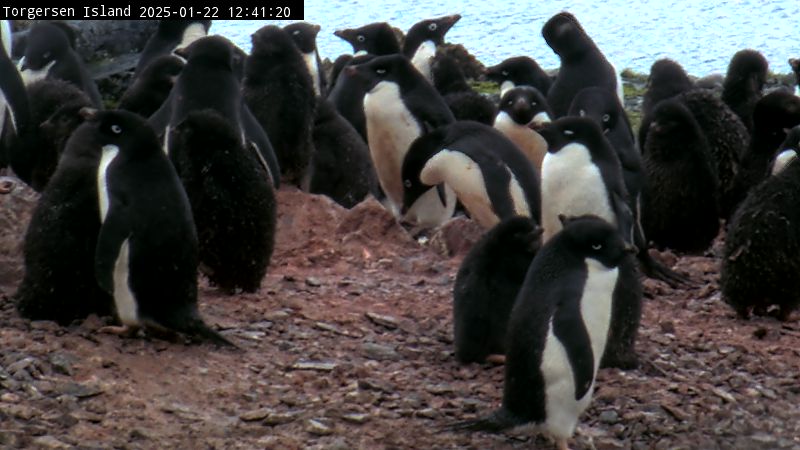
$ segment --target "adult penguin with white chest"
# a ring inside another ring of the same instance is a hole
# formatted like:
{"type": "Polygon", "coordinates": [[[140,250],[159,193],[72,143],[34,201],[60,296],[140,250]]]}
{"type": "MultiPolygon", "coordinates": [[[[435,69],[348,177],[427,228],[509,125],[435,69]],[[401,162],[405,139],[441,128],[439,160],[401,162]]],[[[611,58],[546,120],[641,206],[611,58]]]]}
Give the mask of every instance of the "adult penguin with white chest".
{"type": "Polygon", "coordinates": [[[242,92],[245,102],[265,131],[274,149],[282,175],[291,183],[307,190],[310,181],[308,172],[310,160],[313,153],[312,133],[316,102],[312,79],[302,55],[287,31],[274,25],[269,25],[261,28],[252,35],[252,50],[246,61],[242,92]]]}
{"type": "Polygon", "coordinates": [[[615,291],[619,290],[619,267],[634,250],[622,238],[615,227],[598,217],[585,216],[564,220],[563,229],[541,248],[532,262],[511,314],[508,331],[502,406],[487,417],[451,425],[450,429],[484,430],[493,432],[525,426],[533,426],[554,438],[560,450],[568,449],[567,442],[576,429],[579,417],[590,404],[601,357],[604,353],[612,317],[612,304],[615,291]]]}
{"type": "MultiPolygon", "coordinates": [[[[564,117],[553,122],[541,131],[549,146],[542,167],[542,225],[544,229],[543,240],[547,242],[562,229],[561,215],[576,216],[590,214],[600,217],[616,227],[625,241],[633,246],[635,221],[624,184],[618,157],[598,125],[589,117],[564,117]]],[[[642,289],[636,264],[632,259],[626,259],[619,267],[619,279],[620,289],[615,290],[608,346],[601,362],[602,367],[635,368],[638,363],[635,346],[641,314],[642,289]]]]}
{"type": "Polygon", "coordinates": [[[24,83],[28,85],[43,78],[55,78],[70,82],[86,93],[97,108],[102,107],[102,99],[97,86],[74,48],[76,39],[75,31],[65,23],[47,22],[41,22],[35,24],[28,32],[27,44],[24,57],[20,61],[20,70],[24,83]]]}
{"type": "Polygon", "coordinates": [[[542,30],[542,34],[546,42],[561,59],[561,65],[558,73],[547,95],[548,103],[556,118],[566,115],[574,96],[582,89],[593,86],[604,87],[616,92],[622,102],[622,85],[614,68],[607,60],[573,15],[567,12],[562,12],[555,15],[546,22],[542,30]]]}
{"type": "Polygon", "coordinates": [[[498,112],[495,118],[493,126],[509,138],[526,156],[540,174],[542,162],[547,150],[547,143],[536,130],[542,127],[551,121],[552,115],[544,95],[537,89],[531,86],[518,86],[505,91],[501,98],[498,112]]]}
{"type": "Polygon", "coordinates": [[[198,242],[189,202],[173,166],[163,152],[151,127],[136,114],[124,111],[89,112],[87,120],[102,153],[96,177],[100,219],[102,223],[97,240],[95,267],[98,284],[113,297],[117,317],[123,327],[109,329],[117,333],[128,333],[142,327],[179,332],[222,345],[233,345],[205,324],[197,310],[197,286],[198,242]]]}
{"type": "MultiPolygon", "coordinates": [[[[186,49],[187,62],[167,102],[149,121],[165,116],[169,118],[165,133],[166,150],[173,162],[188,194],[197,225],[200,248],[201,269],[220,290],[231,293],[241,289],[252,293],[259,288],[270,260],[274,243],[275,219],[275,204],[270,175],[272,166],[264,163],[258,148],[254,149],[243,115],[246,111],[239,95],[239,84],[234,67],[234,49],[229,41],[219,36],[210,36],[198,40],[186,49]],[[216,89],[207,89],[212,84],[216,89]]],[[[265,137],[263,129],[255,127],[265,137]]]]}
{"type": "Polygon", "coordinates": [[[425,77],[432,84],[434,79],[431,68],[438,46],[444,45],[444,36],[462,17],[458,14],[438,18],[423,20],[413,25],[406,34],[403,46],[402,52],[425,77]]]}
{"type": "Polygon", "coordinates": [[[356,78],[365,86],[367,93],[364,99],[369,149],[379,182],[387,197],[386,206],[397,217],[423,228],[437,226],[452,217],[455,209],[456,198],[452,189],[443,185],[427,189],[409,209],[406,214],[401,215],[404,198],[404,190],[402,176],[402,166],[409,148],[418,137],[437,128],[455,122],[452,113],[437,91],[413,66],[402,54],[377,57],[366,63],[345,68],[347,75],[356,78]]]}
{"type": "Polygon", "coordinates": [[[160,20],[156,31],[148,40],[139,58],[135,72],[137,79],[151,62],[160,56],[171,54],[177,49],[186,47],[196,40],[205,36],[210,28],[212,20],[171,20],[160,20]]]}
{"type": "Polygon", "coordinates": [[[288,32],[300,51],[306,64],[309,73],[312,78],[315,94],[320,97],[326,97],[328,88],[326,79],[317,47],[316,38],[321,28],[319,25],[305,22],[295,22],[284,27],[284,31],[288,32]]]}
{"type": "Polygon", "coordinates": [[[25,134],[30,125],[30,113],[28,99],[25,86],[19,73],[11,58],[11,31],[9,21],[0,21],[3,46],[0,50],[0,170],[9,165],[8,149],[13,146],[20,135],[25,134]]]}
{"type": "Polygon", "coordinates": [[[435,186],[443,184],[452,188],[472,218],[487,230],[502,220],[516,215],[529,217],[538,223],[540,219],[540,197],[538,176],[529,161],[517,147],[501,133],[493,128],[479,122],[459,121],[434,130],[418,138],[410,147],[403,162],[402,175],[404,189],[403,210],[415,203],[420,196],[435,186]]]}

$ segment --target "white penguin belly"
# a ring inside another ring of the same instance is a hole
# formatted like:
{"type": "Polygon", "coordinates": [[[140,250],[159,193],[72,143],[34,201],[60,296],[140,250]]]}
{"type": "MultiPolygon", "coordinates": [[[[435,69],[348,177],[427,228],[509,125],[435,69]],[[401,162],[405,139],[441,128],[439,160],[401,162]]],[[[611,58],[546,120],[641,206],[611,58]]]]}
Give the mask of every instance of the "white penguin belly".
{"type": "Polygon", "coordinates": [[[456,195],[451,187],[445,185],[445,204],[443,205],[436,188],[430,189],[412,204],[402,219],[407,222],[415,224],[423,228],[429,228],[439,226],[451,218],[455,212],[456,200],[456,195]]]}
{"type": "Polygon", "coordinates": [[[312,51],[308,53],[303,53],[303,58],[305,63],[313,82],[314,91],[317,96],[321,95],[320,79],[319,74],[317,63],[316,53],[312,51]]]}
{"type": "Polygon", "coordinates": [[[616,217],[610,204],[608,194],[600,171],[591,161],[591,157],[586,147],[580,144],[569,144],[556,153],[547,153],[543,159],[541,184],[543,239],[544,243],[562,228],[558,215],[575,216],[590,214],[596,215],[616,226],[616,217]]]}
{"type": "Polygon", "coordinates": [[[581,316],[589,336],[593,357],[593,366],[592,383],[584,396],[576,401],[575,392],[574,374],[564,347],[554,335],[551,322],[549,326],[543,354],[541,368],[545,385],[545,401],[546,419],[543,427],[555,437],[567,439],[573,435],[580,416],[590,404],[593,393],[595,379],[601,358],[605,350],[611,315],[612,296],[617,280],[618,268],[607,268],[597,261],[587,258],[585,262],[587,267],[587,277],[580,303],[581,316]]]}
{"type": "Polygon", "coordinates": [[[423,42],[417,49],[411,60],[412,65],[422,74],[424,75],[429,82],[433,81],[431,70],[431,63],[436,54],[436,44],[432,41],[428,40],[423,42]]]}
{"type": "Polygon", "coordinates": [[[109,200],[110,196],[107,183],[107,169],[119,153],[119,147],[114,145],[107,145],[102,148],[101,158],[98,166],[97,177],[97,187],[99,206],[100,217],[101,223],[104,222],[109,210],[109,200]]]}
{"type": "Polygon", "coordinates": [[[114,266],[114,275],[113,273],[114,289],[113,296],[116,309],[119,320],[124,325],[134,326],[140,323],[138,315],[138,307],[129,285],[129,239],[125,239],[120,248],[119,254],[114,266]]]}
{"type": "MultiPolygon", "coordinates": [[[[497,224],[500,220],[493,208],[492,202],[488,194],[482,172],[477,163],[462,152],[443,149],[431,158],[422,169],[419,180],[428,185],[434,185],[443,182],[448,186],[452,187],[459,199],[475,221],[485,228],[490,228],[497,224]]],[[[513,174],[509,170],[510,180],[508,187],[508,193],[516,214],[530,217],[530,211],[523,190],[513,174]]]]}
{"type": "MultiPolygon", "coordinates": [[[[20,74],[24,84],[26,87],[37,81],[41,80],[46,78],[51,68],[55,65],[56,61],[53,60],[42,68],[38,70],[26,69],[21,71],[20,74]]],[[[20,67],[24,60],[24,56],[20,61],[20,67]]]]}
{"type": "Polygon", "coordinates": [[[364,107],[366,119],[368,143],[372,160],[381,186],[391,203],[392,212],[398,217],[403,200],[403,187],[401,177],[402,164],[411,144],[422,132],[415,119],[402,101],[399,88],[395,83],[381,82],[364,97],[364,107]]]}
{"type": "Polygon", "coordinates": [[[538,133],[526,126],[517,123],[504,111],[500,111],[495,119],[494,128],[501,132],[513,142],[533,164],[537,171],[537,175],[541,173],[542,162],[547,151],[548,146],[546,140],[538,133]]]}
{"type": "Polygon", "coordinates": [[[12,33],[10,24],[10,20],[2,20],[0,23],[0,38],[2,41],[2,45],[5,52],[10,58],[12,54],[12,33]]]}
{"type": "Polygon", "coordinates": [[[793,150],[785,150],[779,153],[775,160],[771,171],[771,175],[776,175],[783,171],[787,165],[797,157],[797,153],[793,150]]]}

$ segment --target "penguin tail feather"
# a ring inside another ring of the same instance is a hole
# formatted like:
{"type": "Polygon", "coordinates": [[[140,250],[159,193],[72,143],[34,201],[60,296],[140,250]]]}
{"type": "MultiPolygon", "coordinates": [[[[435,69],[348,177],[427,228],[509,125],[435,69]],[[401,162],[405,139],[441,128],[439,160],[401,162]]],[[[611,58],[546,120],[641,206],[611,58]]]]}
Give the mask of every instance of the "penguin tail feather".
{"type": "Polygon", "coordinates": [[[482,418],[452,423],[443,427],[447,431],[483,431],[495,433],[523,425],[530,422],[515,415],[503,408],[500,408],[488,416],[482,418]]]}

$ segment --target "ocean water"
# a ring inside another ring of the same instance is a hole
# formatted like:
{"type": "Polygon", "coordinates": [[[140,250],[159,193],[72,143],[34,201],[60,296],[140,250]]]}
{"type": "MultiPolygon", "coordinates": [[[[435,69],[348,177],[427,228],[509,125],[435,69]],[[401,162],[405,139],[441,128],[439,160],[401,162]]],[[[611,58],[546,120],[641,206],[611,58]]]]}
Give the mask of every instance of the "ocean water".
{"type": "MultiPolygon", "coordinates": [[[[349,44],[333,35],[336,29],[352,28],[378,21],[385,21],[405,31],[420,20],[457,13],[463,17],[447,34],[445,41],[462,44],[484,64],[493,65],[508,57],[520,55],[530,56],[546,69],[559,67],[559,60],[541,37],[541,28],[548,18],[562,10],[573,13],[609,60],[620,69],[627,68],[647,74],[654,60],[664,57],[675,59],[691,74],[698,76],[725,72],[731,57],[738,49],[751,48],[761,51],[770,63],[770,70],[779,73],[791,72],[787,61],[791,57],[800,57],[800,42],[797,26],[800,21],[800,0],[734,0],[730,1],[686,0],[633,2],[629,0],[513,1],[506,2],[438,0],[305,0],[304,20],[323,27],[318,36],[318,47],[322,57],[333,60],[340,54],[353,52],[349,44]]],[[[214,21],[210,32],[224,35],[248,52],[250,47],[250,34],[266,24],[285,25],[288,21],[214,21]]]]}

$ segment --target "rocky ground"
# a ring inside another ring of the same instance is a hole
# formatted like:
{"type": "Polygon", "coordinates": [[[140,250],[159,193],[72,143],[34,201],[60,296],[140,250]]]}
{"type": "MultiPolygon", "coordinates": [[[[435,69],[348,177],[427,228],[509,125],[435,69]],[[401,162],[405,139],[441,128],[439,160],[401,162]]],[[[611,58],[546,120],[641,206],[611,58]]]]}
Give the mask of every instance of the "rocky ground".
{"type": "MultiPolygon", "coordinates": [[[[347,211],[322,197],[281,190],[277,247],[268,276],[258,293],[227,296],[202,283],[200,305],[205,318],[242,349],[238,351],[145,337],[125,338],[96,332],[111,319],[94,317],[65,328],[50,322],[32,322],[18,317],[9,298],[22,275],[20,246],[37,195],[20,187],[0,200],[0,448],[261,449],[472,449],[553,448],[547,440],[511,433],[497,435],[442,431],[446,424],[487,413],[500,403],[503,375],[502,366],[460,365],[452,357],[451,288],[461,258],[479,231],[469,219],[457,219],[423,245],[412,239],[373,199],[347,211]]],[[[739,320],[718,296],[719,242],[707,256],[677,257],[666,252],[657,256],[695,279],[696,287],[675,290],[660,282],[645,281],[646,302],[638,346],[643,365],[636,371],[600,370],[593,404],[582,417],[579,434],[571,443],[577,449],[800,449],[800,322],[781,323],[773,319],[739,320]]]]}

